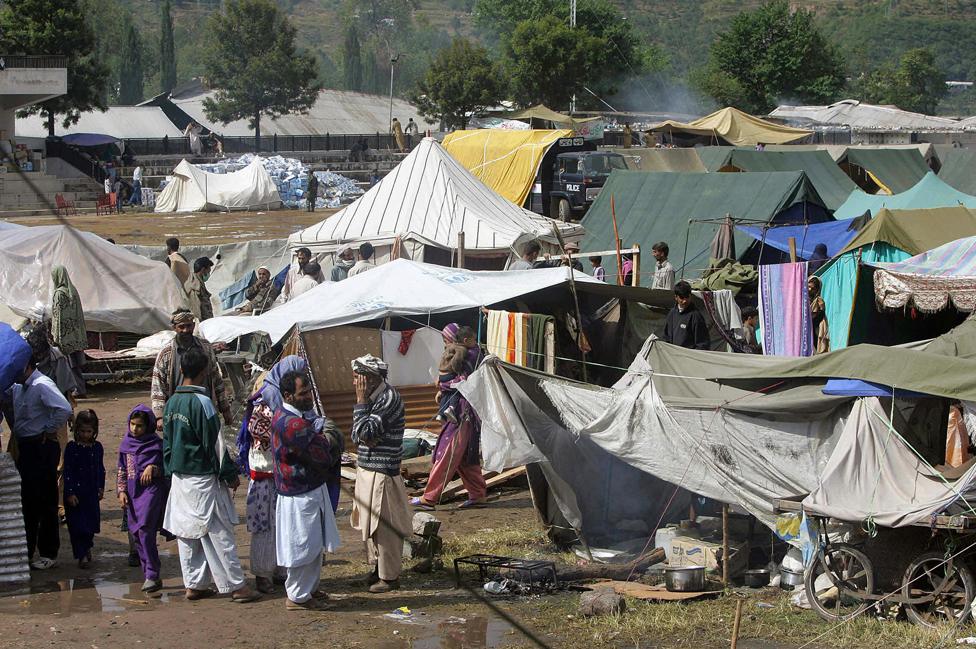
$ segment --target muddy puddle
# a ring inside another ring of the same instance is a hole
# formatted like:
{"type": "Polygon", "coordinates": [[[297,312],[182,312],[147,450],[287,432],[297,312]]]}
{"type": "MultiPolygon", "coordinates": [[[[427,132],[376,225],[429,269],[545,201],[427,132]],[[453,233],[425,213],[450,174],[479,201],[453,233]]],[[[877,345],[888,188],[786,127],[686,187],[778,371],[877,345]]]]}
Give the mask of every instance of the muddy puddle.
{"type": "Polygon", "coordinates": [[[383,616],[390,623],[386,629],[392,636],[376,642],[373,646],[377,649],[491,649],[510,645],[517,640],[518,631],[508,622],[501,618],[493,615],[483,616],[478,615],[458,616],[429,616],[416,611],[407,616],[402,616],[395,612],[383,616]]]}
{"type": "MultiPolygon", "coordinates": [[[[141,583],[127,584],[103,578],[96,575],[90,578],[80,578],[44,581],[37,580],[21,587],[6,587],[0,590],[0,615],[55,615],[66,616],[104,612],[113,613],[136,610],[146,610],[169,601],[170,595],[165,587],[158,597],[149,597],[141,591],[141,583]]],[[[177,591],[179,597],[182,601],[182,591],[177,591]]]]}

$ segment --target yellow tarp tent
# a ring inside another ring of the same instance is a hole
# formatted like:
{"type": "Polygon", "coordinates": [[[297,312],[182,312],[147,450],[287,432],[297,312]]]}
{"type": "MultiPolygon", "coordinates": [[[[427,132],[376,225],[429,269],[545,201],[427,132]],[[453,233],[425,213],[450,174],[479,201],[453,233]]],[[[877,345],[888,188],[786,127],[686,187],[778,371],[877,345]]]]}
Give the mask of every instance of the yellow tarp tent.
{"type": "Polygon", "coordinates": [[[665,133],[678,132],[690,135],[718,138],[731,145],[742,146],[754,146],[758,144],[784,144],[800,140],[811,135],[811,131],[789,127],[763,120],[734,108],[728,107],[689,123],[685,123],[669,120],[652,126],[647,131],[665,133]]]}
{"type": "Polygon", "coordinates": [[[494,191],[517,205],[522,206],[531,190],[539,165],[548,148],[560,138],[573,136],[572,130],[540,130],[512,131],[500,129],[458,130],[447,135],[442,144],[447,151],[477,178],[494,191]]]}
{"type": "Polygon", "coordinates": [[[600,117],[580,118],[575,118],[565,114],[560,113],[549,108],[543,104],[539,104],[529,108],[515,112],[505,113],[498,113],[497,116],[505,119],[518,120],[529,120],[530,125],[533,120],[551,122],[555,125],[567,128],[576,128],[578,125],[598,120],[600,117]]]}

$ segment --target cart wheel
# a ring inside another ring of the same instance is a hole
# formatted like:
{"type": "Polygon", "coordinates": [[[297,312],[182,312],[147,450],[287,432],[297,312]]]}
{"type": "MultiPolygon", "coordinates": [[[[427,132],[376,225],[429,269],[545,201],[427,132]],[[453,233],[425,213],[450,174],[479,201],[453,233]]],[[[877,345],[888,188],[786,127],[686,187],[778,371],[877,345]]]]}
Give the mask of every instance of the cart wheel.
{"type": "Polygon", "coordinates": [[[813,566],[806,572],[804,580],[805,593],[814,611],[824,619],[832,622],[849,620],[867,610],[873,604],[850,591],[854,591],[867,595],[874,592],[873,570],[870,561],[864,553],[847,544],[832,544],[818,554],[813,566]]]}
{"type": "Polygon", "coordinates": [[[935,627],[947,622],[965,621],[971,614],[971,608],[976,591],[976,580],[969,568],[960,561],[946,562],[944,553],[940,551],[931,551],[922,554],[910,564],[903,578],[902,595],[905,599],[918,599],[923,597],[934,596],[931,601],[922,603],[906,603],[905,608],[908,619],[919,626],[935,627]]]}

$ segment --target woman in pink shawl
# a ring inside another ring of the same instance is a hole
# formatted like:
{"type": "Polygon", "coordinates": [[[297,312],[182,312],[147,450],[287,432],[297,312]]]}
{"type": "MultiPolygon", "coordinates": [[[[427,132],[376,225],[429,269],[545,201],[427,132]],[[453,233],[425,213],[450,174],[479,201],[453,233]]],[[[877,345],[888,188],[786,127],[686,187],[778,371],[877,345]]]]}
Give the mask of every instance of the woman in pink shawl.
{"type": "Polygon", "coordinates": [[[143,592],[157,592],[162,586],[160,575],[160,560],[157,545],[157,533],[161,530],[167,495],[167,484],[163,475],[163,442],[156,432],[156,419],[150,407],[140,404],[133,409],[128,418],[128,431],[121,442],[119,449],[117,484],[118,498],[128,517],[128,527],[133,537],[145,578],[143,592]]]}

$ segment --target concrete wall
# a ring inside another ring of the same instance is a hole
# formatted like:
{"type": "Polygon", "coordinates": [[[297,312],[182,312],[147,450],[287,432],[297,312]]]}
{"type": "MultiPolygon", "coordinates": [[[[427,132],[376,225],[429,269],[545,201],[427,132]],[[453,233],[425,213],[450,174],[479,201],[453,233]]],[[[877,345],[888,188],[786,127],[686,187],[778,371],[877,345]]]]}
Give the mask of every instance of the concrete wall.
{"type": "Polygon", "coordinates": [[[67,68],[15,68],[0,70],[0,131],[5,131],[7,139],[15,135],[15,110],[64,94],[67,89],[67,68]]]}

